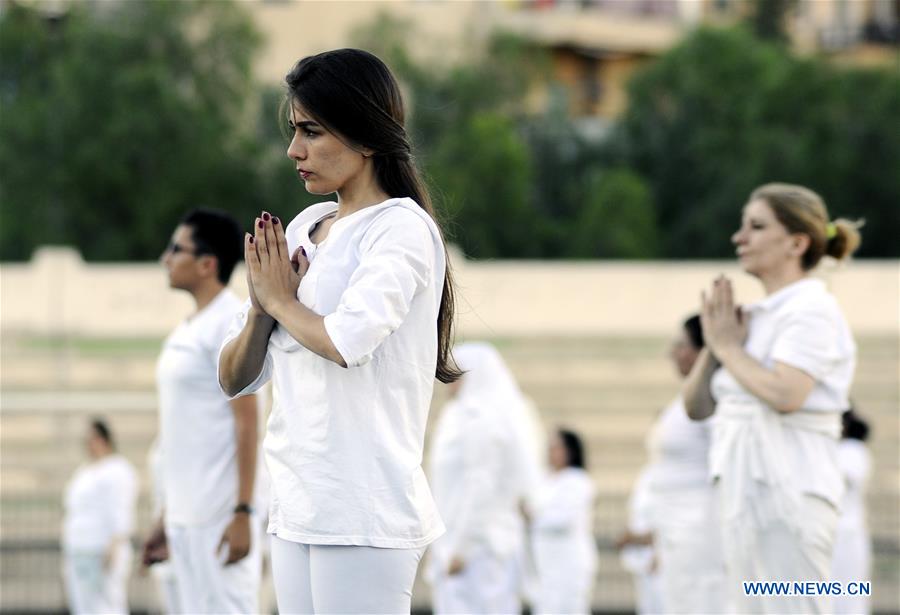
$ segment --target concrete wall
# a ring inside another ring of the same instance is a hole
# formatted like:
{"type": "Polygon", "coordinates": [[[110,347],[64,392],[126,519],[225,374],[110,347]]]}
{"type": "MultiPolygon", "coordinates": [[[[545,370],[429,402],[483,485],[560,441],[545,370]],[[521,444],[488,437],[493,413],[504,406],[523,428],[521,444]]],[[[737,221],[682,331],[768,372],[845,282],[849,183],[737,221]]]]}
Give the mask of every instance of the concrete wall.
{"type": "MultiPolygon", "coordinates": [[[[632,262],[610,261],[559,262],[521,261],[476,262],[453,256],[458,286],[459,334],[464,337],[509,336],[653,335],[667,334],[681,317],[697,309],[700,291],[720,272],[734,278],[738,300],[745,303],[762,297],[762,290],[754,279],[740,272],[733,262],[632,262]]],[[[0,264],[0,325],[2,331],[50,335],[129,337],[163,336],[192,310],[191,301],[185,294],[168,289],[164,269],[155,263],[86,264],[75,251],[64,248],[43,248],[26,264],[0,264]]],[[[820,272],[838,298],[856,334],[900,334],[900,261],[856,261],[841,267],[824,265],[820,272]]],[[[236,270],[232,285],[238,294],[246,296],[243,269],[236,270]]]]}

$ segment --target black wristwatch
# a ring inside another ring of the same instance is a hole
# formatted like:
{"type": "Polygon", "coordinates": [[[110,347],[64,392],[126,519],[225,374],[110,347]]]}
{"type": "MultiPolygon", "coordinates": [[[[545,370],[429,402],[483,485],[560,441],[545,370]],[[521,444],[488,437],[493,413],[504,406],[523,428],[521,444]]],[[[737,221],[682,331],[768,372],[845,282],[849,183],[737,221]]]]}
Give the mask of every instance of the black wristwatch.
{"type": "Polygon", "coordinates": [[[237,504],[233,510],[234,514],[244,513],[249,515],[253,513],[253,509],[247,502],[242,502],[237,504]]]}

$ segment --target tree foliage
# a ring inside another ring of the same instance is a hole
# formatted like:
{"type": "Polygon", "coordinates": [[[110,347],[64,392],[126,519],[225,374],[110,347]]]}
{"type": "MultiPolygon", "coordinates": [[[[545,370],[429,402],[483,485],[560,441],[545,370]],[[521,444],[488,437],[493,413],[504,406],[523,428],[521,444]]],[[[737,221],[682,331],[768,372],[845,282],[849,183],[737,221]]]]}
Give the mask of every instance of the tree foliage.
{"type": "Polygon", "coordinates": [[[178,218],[190,207],[203,205],[224,208],[246,219],[269,203],[264,188],[273,182],[260,162],[268,150],[258,133],[252,102],[259,93],[251,78],[251,63],[261,38],[239,6],[221,2],[123,2],[73,6],[59,18],[13,3],[0,15],[0,175],[0,255],[4,259],[28,258],[34,247],[48,243],[73,244],[89,259],[145,259],[157,256],[178,218]]]}
{"type": "Polygon", "coordinates": [[[634,77],[630,89],[630,102],[613,145],[622,163],[648,179],[661,228],[663,255],[670,257],[723,257],[731,254],[728,231],[738,225],[741,207],[754,187],[773,180],[809,185],[823,196],[833,217],[866,218],[861,255],[886,257],[900,255],[900,176],[895,171],[900,160],[900,140],[896,128],[900,123],[900,75],[887,71],[837,68],[819,59],[798,59],[779,46],[762,43],[746,32],[739,30],[700,30],[634,77]]]}

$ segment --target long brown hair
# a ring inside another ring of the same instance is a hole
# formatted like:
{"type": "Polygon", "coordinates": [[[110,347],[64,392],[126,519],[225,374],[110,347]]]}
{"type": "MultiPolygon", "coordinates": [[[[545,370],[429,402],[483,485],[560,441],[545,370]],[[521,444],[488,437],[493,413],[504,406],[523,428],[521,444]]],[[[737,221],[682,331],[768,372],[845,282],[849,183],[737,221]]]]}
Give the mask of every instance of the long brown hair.
{"type": "MultiPolygon", "coordinates": [[[[376,178],[382,190],[392,197],[410,197],[441,227],[426,186],[420,176],[413,159],[410,143],[404,127],[404,108],[399,86],[387,66],[373,54],[358,49],[340,49],[302,58],[286,77],[288,91],[286,105],[297,103],[324,126],[354,144],[372,151],[376,178]]],[[[457,380],[462,374],[452,358],[453,328],[455,305],[453,276],[448,258],[436,327],[438,343],[436,378],[445,384],[457,380]]],[[[446,255],[446,243],[441,229],[441,237],[446,255]]]]}

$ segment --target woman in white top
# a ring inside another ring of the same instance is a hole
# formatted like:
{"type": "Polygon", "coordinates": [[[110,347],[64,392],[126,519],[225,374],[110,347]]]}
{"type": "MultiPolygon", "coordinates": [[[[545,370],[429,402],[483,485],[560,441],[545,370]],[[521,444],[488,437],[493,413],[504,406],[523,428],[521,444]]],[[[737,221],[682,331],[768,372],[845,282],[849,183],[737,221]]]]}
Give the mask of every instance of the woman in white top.
{"type": "MultiPolygon", "coordinates": [[[[665,611],[669,613],[721,613],[725,611],[725,567],[717,530],[718,524],[712,483],[709,478],[710,420],[692,421],[687,414],[680,394],[663,411],[652,427],[647,440],[649,456],[649,489],[653,492],[655,541],[663,587],[665,611]]],[[[704,345],[700,316],[694,315],[684,321],[671,347],[670,356],[682,379],[689,374],[704,345]]]]}
{"type": "Polygon", "coordinates": [[[79,467],[66,487],[64,502],[65,512],[62,541],[64,560],[64,576],[69,609],[73,614],[128,614],[127,586],[130,575],[132,556],[131,535],[133,531],[135,505],[138,489],[137,475],[133,467],[124,457],[116,453],[109,428],[103,420],[93,419],[90,424],[85,444],[91,461],[79,467]]]}
{"type": "Polygon", "coordinates": [[[279,610],[292,613],[409,612],[415,572],[425,547],[445,531],[421,467],[425,429],[435,376],[446,383],[459,377],[450,353],[453,298],[443,239],[411,157],[400,90],[385,64],[365,51],[342,49],[304,58],[288,73],[286,109],[293,137],[287,152],[309,193],[337,195],[337,202],[317,203],[302,212],[285,228],[281,220],[264,211],[244,243],[251,297],[237,318],[220,351],[219,376],[223,390],[232,397],[258,390],[267,380],[273,380],[273,403],[264,444],[271,485],[269,527],[273,576],[279,610]]]}
{"type": "Polygon", "coordinates": [[[435,613],[517,613],[521,611],[522,557],[524,540],[524,524],[519,510],[528,492],[528,478],[532,470],[531,449],[523,436],[527,409],[526,402],[511,373],[496,349],[486,343],[470,342],[454,347],[454,357],[465,374],[452,388],[453,397],[443,408],[430,445],[429,475],[438,507],[447,527],[447,533],[430,547],[427,577],[433,587],[433,605],[435,613]]]}
{"type": "Polygon", "coordinates": [[[594,485],[586,469],[583,445],[579,436],[570,430],[559,429],[550,440],[548,459],[551,469],[534,501],[530,516],[532,542],[539,583],[539,591],[535,607],[535,613],[548,614],[591,613],[590,602],[597,562],[596,547],[593,530],[594,485]]]}
{"type": "Polygon", "coordinates": [[[860,240],[855,224],[844,220],[831,221],[820,197],[804,187],[770,183],[755,190],[744,209],[741,227],[733,236],[742,268],[762,282],[767,298],[743,310],[736,308],[730,281],[722,277],[715,281],[711,296],[702,298],[702,320],[706,346],[685,384],[685,403],[690,416],[697,420],[716,413],[710,459],[710,473],[716,481],[730,596],[734,607],[743,612],[828,612],[830,596],[794,591],[789,595],[757,595],[745,590],[744,582],[824,582],[829,580],[834,534],[844,484],[837,463],[837,439],[840,433],[840,414],[848,405],[848,395],[855,365],[856,345],[835,298],[809,273],[825,254],[841,260],[853,252],[860,240]]]}
{"type": "MultiPolygon", "coordinates": [[[[850,583],[870,582],[871,578],[871,541],[867,524],[865,499],[871,470],[871,456],[865,443],[869,434],[868,424],[857,415],[853,409],[842,414],[843,431],[838,447],[838,463],[844,478],[846,489],[840,512],[835,539],[832,566],[832,580],[841,583],[843,589],[847,590],[850,583]]],[[[847,591],[834,597],[833,612],[837,614],[868,614],[871,610],[870,597],[864,593],[847,591]]]]}

